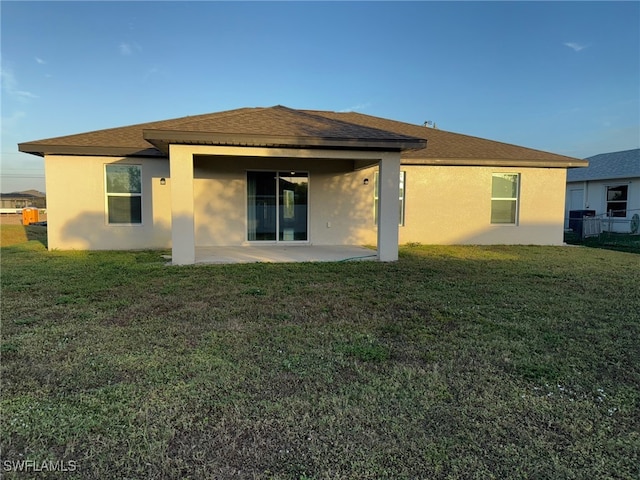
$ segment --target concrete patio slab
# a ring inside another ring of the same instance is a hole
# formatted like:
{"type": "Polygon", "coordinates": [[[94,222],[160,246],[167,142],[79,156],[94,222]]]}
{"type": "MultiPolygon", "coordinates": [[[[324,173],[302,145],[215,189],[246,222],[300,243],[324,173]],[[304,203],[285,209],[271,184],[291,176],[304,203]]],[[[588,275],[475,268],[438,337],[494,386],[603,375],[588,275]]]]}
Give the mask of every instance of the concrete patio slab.
{"type": "Polygon", "coordinates": [[[327,246],[305,245],[267,245],[261,246],[250,245],[246,246],[196,247],[196,264],[218,264],[251,263],[261,262],[266,263],[320,262],[352,261],[361,260],[374,260],[378,257],[376,250],[358,246],[327,246]]]}

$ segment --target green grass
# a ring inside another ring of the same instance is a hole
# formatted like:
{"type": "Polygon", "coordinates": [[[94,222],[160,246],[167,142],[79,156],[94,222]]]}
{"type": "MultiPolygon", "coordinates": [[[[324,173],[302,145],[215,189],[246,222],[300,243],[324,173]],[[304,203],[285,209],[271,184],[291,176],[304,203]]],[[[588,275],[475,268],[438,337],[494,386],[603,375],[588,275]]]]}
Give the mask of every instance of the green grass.
{"type": "Polygon", "coordinates": [[[27,226],[0,224],[0,246],[4,247],[14,245],[20,244],[34,240],[39,242],[46,247],[47,243],[47,230],[46,226],[32,225],[27,226]]]}
{"type": "Polygon", "coordinates": [[[640,234],[630,234],[610,232],[601,232],[598,236],[588,237],[583,239],[578,235],[573,232],[566,232],[564,236],[564,241],[569,244],[582,245],[593,248],[600,248],[626,252],[640,254],[640,234]]]}
{"type": "MultiPolygon", "coordinates": [[[[261,264],[167,267],[158,252],[48,252],[38,240],[2,248],[2,430],[0,434],[3,462],[24,459],[76,462],[75,478],[184,479],[221,478],[323,479],[613,478],[637,479],[640,475],[640,256],[634,254],[576,247],[406,247],[397,263],[358,262],[301,264],[261,264]]],[[[67,478],[73,474],[51,473],[46,478],[67,478]]],[[[32,478],[4,471],[5,478],[32,478]]]]}

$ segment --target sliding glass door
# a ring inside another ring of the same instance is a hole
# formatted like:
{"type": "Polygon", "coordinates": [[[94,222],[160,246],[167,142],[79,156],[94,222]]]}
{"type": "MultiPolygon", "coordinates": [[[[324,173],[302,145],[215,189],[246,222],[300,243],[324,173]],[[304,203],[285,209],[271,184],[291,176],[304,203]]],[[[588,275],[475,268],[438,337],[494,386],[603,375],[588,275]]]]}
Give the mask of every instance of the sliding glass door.
{"type": "Polygon", "coordinates": [[[268,241],[276,241],[276,214],[277,210],[276,201],[276,185],[273,172],[247,172],[247,179],[248,211],[248,241],[255,241],[261,240],[268,241]]]}
{"type": "Polygon", "coordinates": [[[249,241],[272,241],[283,242],[308,240],[308,174],[304,172],[257,172],[247,172],[247,224],[248,228],[247,237],[249,241]]]}

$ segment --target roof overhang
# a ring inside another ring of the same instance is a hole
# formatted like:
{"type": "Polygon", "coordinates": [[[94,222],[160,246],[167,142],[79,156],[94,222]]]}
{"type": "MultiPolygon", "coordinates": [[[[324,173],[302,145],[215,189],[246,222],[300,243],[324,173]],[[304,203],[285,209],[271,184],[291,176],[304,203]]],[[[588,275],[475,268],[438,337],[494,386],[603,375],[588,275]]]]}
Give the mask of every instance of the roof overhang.
{"type": "Polygon", "coordinates": [[[223,146],[262,147],[285,148],[313,148],[368,151],[402,151],[422,149],[426,147],[426,140],[413,137],[379,139],[375,138],[347,138],[304,136],[289,136],[238,134],[228,134],[147,129],[143,131],[143,138],[167,156],[170,144],[223,146]]]}
{"type": "Polygon", "coordinates": [[[37,143],[22,143],[17,145],[20,152],[27,153],[43,157],[46,155],[71,155],[94,156],[115,156],[119,157],[130,156],[155,157],[165,157],[163,153],[155,148],[142,149],[133,147],[94,146],[53,145],[45,145],[37,143]]]}
{"type": "Polygon", "coordinates": [[[527,159],[497,159],[443,158],[412,158],[402,159],[402,165],[427,165],[450,166],[476,166],[499,167],[526,167],[555,168],[588,167],[589,163],[587,160],[573,159],[567,157],[567,160],[549,160],[527,159]]]}

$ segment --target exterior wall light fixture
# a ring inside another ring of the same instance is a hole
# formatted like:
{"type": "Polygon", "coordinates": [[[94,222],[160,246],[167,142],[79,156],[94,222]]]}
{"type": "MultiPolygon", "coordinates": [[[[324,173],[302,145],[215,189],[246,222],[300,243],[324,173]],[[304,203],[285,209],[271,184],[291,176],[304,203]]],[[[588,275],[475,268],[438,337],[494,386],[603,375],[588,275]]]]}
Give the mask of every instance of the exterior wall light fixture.
{"type": "Polygon", "coordinates": [[[365,186],[369,184],[369,179],[367,178],[366,177],[363,181],[363,183],[365,186]]]}
{"type": "Polygon", "coordinates": [[[163,176],[160,180],[160,185],[166,185],[166,180],[163,176]]]}

